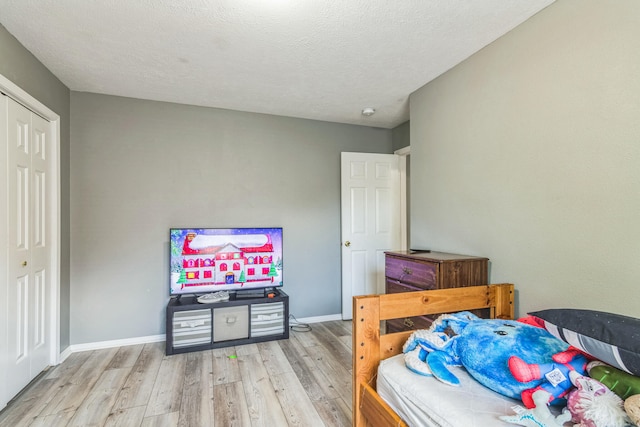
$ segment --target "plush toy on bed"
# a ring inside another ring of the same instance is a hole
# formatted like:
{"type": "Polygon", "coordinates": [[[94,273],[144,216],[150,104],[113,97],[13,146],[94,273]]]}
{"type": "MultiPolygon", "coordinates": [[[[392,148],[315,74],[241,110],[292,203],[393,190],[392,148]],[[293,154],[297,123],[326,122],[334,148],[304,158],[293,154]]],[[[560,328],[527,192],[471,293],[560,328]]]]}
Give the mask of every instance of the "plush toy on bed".
{"type": "Polygon", "coordinates": [[[577,387],[568,394],[567,401],[567,408],[572,416],[572,421],[576,423],[574,427],[598,427],[602,426],[611,427],[624,427],[630,424],[630,420],[623,408],[623,400],[617,395],[610,390],[603,384],[596,380],[587,376],[580,375],[576,372],[571,372],[570,375],[571,382],[577,387]]]}
{"type": "Polygon", "coordinates": [[[518,405],[512,408],[516,413],[516,415],[508,416],[500,416],[499,418],[507,423],[529,427],[563,427],[565,423],[571,420],[572,416],[570,412],[565,410],[559,415],[556,416],[552,414],[547,404],[552,395],[549,392],[540,388],[533,393],[532,398],[535,403],[535,407],[526,410],[518,405]]]}
{"type": "Polygon", "coordinates": [[[573,385],[570,376],[571,372],[585,373],[588,360],[578,351],[572,349],[555,354],[551,356],[552,361],[540,364],[529,364],[517,356],[511,356],[508,361],[509,369],[516,380],[525,383],[535,380],[543,380],[538,386],[521,391],[521,399],[527,408],[532,408],[537,406],[532,397],[535,390],[544,389],[550,393],[550,401],[563,397],[569,392],[573,385]]]}
{"type": "Polygon", "coordinates": [[[405,363],[408,368],[423,375],[431,375],[448,384],[459,385],[459,379],[449,370],[449,366],[464,366],[470,375],[485,386],[501,394],[519,400],[523,391],[537,388],[547,381],[546,378],[534,378],[526,382],[520,382],[512,374],[508,365],[508,359],[514,355],[529,364],[542,365],[550,362],[554,354],[566,351],[569,345],[543,329],[516,321],[493,319],[481,319],[469,312],[460,312],[452,314],[440,316],[428,330],[415,331],[404,345],[405,363]]]}

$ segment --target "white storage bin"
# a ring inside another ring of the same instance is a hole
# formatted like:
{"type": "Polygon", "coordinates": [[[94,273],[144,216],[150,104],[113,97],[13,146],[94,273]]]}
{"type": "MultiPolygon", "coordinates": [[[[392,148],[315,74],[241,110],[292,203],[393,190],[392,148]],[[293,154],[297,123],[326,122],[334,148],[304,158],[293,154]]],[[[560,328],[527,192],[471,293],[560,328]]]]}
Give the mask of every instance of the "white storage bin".
{"type": "Polygon", "coordinates": [[[214,338],[214,342],[226,341],[228,340],[249,338],[248,305],[234,306],[213,309],[214,325],[213,330],[214,338]]]}
{"type": "Polygon", "coordinates": [[[285,321],[284,317],[285,311],[284,302],[274,302],[276,303],[254,304],[251,305],[251,337],[255,337],[282,334],[284,331],[285,321]]]}
{"type": "Polygon", "coordinates": [[[189,311],[178,311],[173,313],[173,347],[177,348],[211,343],[211,310],[191,310],[189,311]]]}

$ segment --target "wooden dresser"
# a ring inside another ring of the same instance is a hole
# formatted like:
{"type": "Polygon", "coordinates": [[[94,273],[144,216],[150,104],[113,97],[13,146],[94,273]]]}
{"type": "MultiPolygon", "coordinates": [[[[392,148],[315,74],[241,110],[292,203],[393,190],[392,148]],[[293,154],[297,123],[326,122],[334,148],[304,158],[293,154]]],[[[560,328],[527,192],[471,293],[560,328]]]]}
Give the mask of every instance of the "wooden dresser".
{"type": "MultiPolygon", "coordinates": [[[[462,255],[439,252],[398,251],[396,252],[385,252],[385,293],[394,293],[482,285],[488,284],[488,258],[462,255]]],[[[387,332],[396,332],[405,330],[429,328],[432,319],[425,317],[411,317],[403,319],[396,319],[387,321],[387,332]]]]}

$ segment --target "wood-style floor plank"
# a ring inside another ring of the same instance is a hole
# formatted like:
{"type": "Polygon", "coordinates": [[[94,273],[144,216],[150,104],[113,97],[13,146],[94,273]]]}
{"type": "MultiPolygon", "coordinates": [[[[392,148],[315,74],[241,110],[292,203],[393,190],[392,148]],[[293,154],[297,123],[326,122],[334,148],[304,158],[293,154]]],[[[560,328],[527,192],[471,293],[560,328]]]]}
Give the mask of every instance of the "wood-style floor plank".
{"type": "Polygon", "coordinates": [[[70,421],[73,417],[75,413],[71,411],[67,412],[62,412],[55,414],[45,416],[41,417],[37,417],[32,421],[34,422],[28,425],[31,427],[66,427],[70,421]]]}
{"type": "Polygon", "coordinates": [[[243,387],[251,421],[251,426],[256,427],[284,426],[287,425],[286,418],[282,409],[278,404],[273,404],[278,401],[275,391],[271,383],[259,353],[251,353],[245,356],[241,356],[240,365],[243,387]]]}
{"type": "Polygon", "coordinates": [[[147,405],[151,395],[161,363],[164,357],[164,343],[152,343],[150,344],[145,344],[137,359],[125,384],[119,392],[116,402],[113,409],[116,410],[147,405]]]}
{"type": "Polygon", "coordinates": [[[143,343],[138,345],[135,345],[120,347],[107,367],[107,369],[112,369],[125,368],[134,366],[140,355],[144,347],[143,343]]]}
{"type": "Polygon", "coordinates": [[[320,346],[325,348],[330,351],[333,356],[344,366],[350,366],[352,362],[352,358],[351,349],[343,344],[342,340],[336,339],[335,335],[323,324],[316,325],[311,332],[316,338],[320,346]]]}
{"type": "Polygon", "coordinates": [[[237,382],[241,380],[240,370],[235,347],[226,347],[212,350],[213,362],[213,377],[214,385],[232,383],[237,382]]]}
{"type": "Polygon", "coordinates": [[[85,399],[114,356],[117,352],[119,348],[111,348],[109,349],[99,350],[93,351],[87,360],[74,372],[49,403],[43,410],[40,415],[49,415],[61,412],[76,411],[85,399]]]}
{"type": "Polygon", "coordinates": [[[323,323],[324,326],[335,336],[339,339],[339,341],[349,349],[351,349],[352,343],[352,335],[351,322],[337,321],[332,321],[323,323]]]}
{"type": "Polygon", "coordinates": [[[214,385],[214,403],[215,407],[214,422],[213,426],[241,427],[250,426],[251,421],[246,401],[244,395],[244,390],[242,381],[230,383],[225,383],[214,385]]]}
{"type": "Polygon", "coordinates": [[[213,398],[212,361],[212,355],[210,351],[188,353],[187,356],[184,383],[180,408],[178,426],[184,427],[197,426],[208,426],[213,424],[214,415],[213,398]]]}
{"type": "Polygon", "coordinates": [[[246,427],[351,426],[351,321],[333,321],[313,324],[310,332],[291,331],[290,339],[167,356],[162,342],[75,353],[71,355],[60,365],[46,371],[5,408],[0,414],[0,427],[57,427],[84,426],[117,427],[246,427]]]}
{"type": "Polygon", "coordinates": [[[136,407],[113,410],[109,415],[103,427],[139,427],[143,420],[146,409],[145,405],[136,407]]]}
{"type": "Polygon", "coordinates": [[[50,369],[47,373],[45,377],[47,379],[54,379],[63,378],[67,380],[69,379],[71,375],[75,372],[90,358],[93,353],[92,351],[86,351],[71,354],[63,363],[50,369]]]}
{"type": "Polygon", "coordinates": [[[166,356],[161,363],[146,411],[145,417],[166,414],[179,411],[185,373],[185,369],[187,354],[177,354],[179,355],[166,356]]]}
{"type": "Polygon", "coordinates": [[[179,416],[179,412],[173,412],[171,413],[165,414],[148,417],[143,418],[143,423],[142,421],[141,427],[176,427],[178,424],[179,416]]]}
{"type": "Polygon", "coordinates": [[[269,376],[292,372],[292,368],[277,341],[269,341],[257,345],[264,366],[269,376]]]}
{"type": "Polygon", "coordinates": [[[105,370],[91,390],[84,399],[76,411],[74,416],[70,421],[68,425],[71,427],[102,426],[105,422],[109,415],[117,396],[118,391],[123,387],[131,368],[121,368],[119,369],[109,369],[105,370]]]}
{"type": "Polygon", "coordinates": [[[279,341],[279,343],[291,366],[305,390],[306,393],[312,401],[316,401],[324,399],[332,399],[340,397],[331,383],[318,367],[313,359],[306,353],[306,348],[301,345],[295,337],[288,340],[279,341]]]}
{"type": "Polygon", "coordinates": [[[23,392],[19,398],[10,403],[8,408],[3,413],[3,417],[0,418],[0,426],[26,426],[39,416],[43,418],[42,414],[43,410],[58,392],[62,387],[62,381],[58,378],[49,379],[45,377],[23,392]]]}
{"type": "Polygon", "coordinates": [[[320,345],[313,347],[307,349],[312,352],[316,363],[319,368],[327,378],[332,386],[340,397],[346,401],[351,401],[352,397],[351,386],[352,381],[350,372],[349,370],[351,365],[345,366],[338,360],[334,356],[331,351],[320,345]]]}
{"type": "Polygon", "coordinates": [[[347,403],[341,398],[335,398],[337,399],[315,401],[314,404],[315,408],[327,427],[333,426],[334,427],[346,426],[351,425],[352,415],[351,402],[347,403]]]}
{"type": "Polygon", "coordinates": [[[324,424],[300,382],[294,373],[292,372],[271,376],[271,380],[276,390],[276,395],[287,420],[289,426],[306,427],[322,427],[324,424]]]}

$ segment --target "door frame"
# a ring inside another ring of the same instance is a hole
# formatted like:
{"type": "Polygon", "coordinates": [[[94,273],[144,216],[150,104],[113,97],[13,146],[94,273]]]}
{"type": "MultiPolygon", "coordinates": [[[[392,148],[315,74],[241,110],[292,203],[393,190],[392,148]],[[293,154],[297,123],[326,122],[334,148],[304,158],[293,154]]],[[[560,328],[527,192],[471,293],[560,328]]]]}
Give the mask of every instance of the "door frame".
{"type": "Polygon", "coordinates": [[[394,155],[398,160],[398,178],[397,189],[399,193],[399,229],[400,237],[399,235],[400,247],[396,249],[406,248],[408,244],[407,231],[407,172],[406,161],[409,154],[409,146],[391,153],[345,152],[341,153],[341,178],[340,182],[341,190],[341,206],[340,210],[341,226],[341,241],[340,245],[341,269],[341,306],[340,315],[343,320],[345,317],[345,281],[344,277],[345,271],[344,262],[345,238],[342,232],[344,226],[343,222],[345,215],[345,204],[343,198],[343,191],[344,181],[343,183],[342,154],[347,153],[368,155],[375,154],[394,155]]]}
{"type": "MultiPolygon", "coordinates": [[[[50,270],[51,274],[49,291],[51,296],[49,310],[50,314],[49,325],[49,362],[51,366],[59,364],[60,354],[60,241],[60,205],[60,116],[0,73],[0,91],[9,97],[50,122],[52,139],[51,144],[51,173],[48,186],[53,195],[50,210],[51,214],[48,222],[51,244],[51,251],[50,270]]],[[[7,271],[2,271],[3,278],[6,278],[7,271]]],[[[6,162],[5,152],[2,161],[6,162]]]]}
{"type": "Polygon", "coordinates": [[[409,250],[408,225],[408,205],[409,201],[408,188],[407,163],[407,158],[410,154],[410,146],[408,146],[397,150],[393,153],[399,156],[400,189],[400,217],[401,239],[401,247],[405,250],[409,250]]]}

